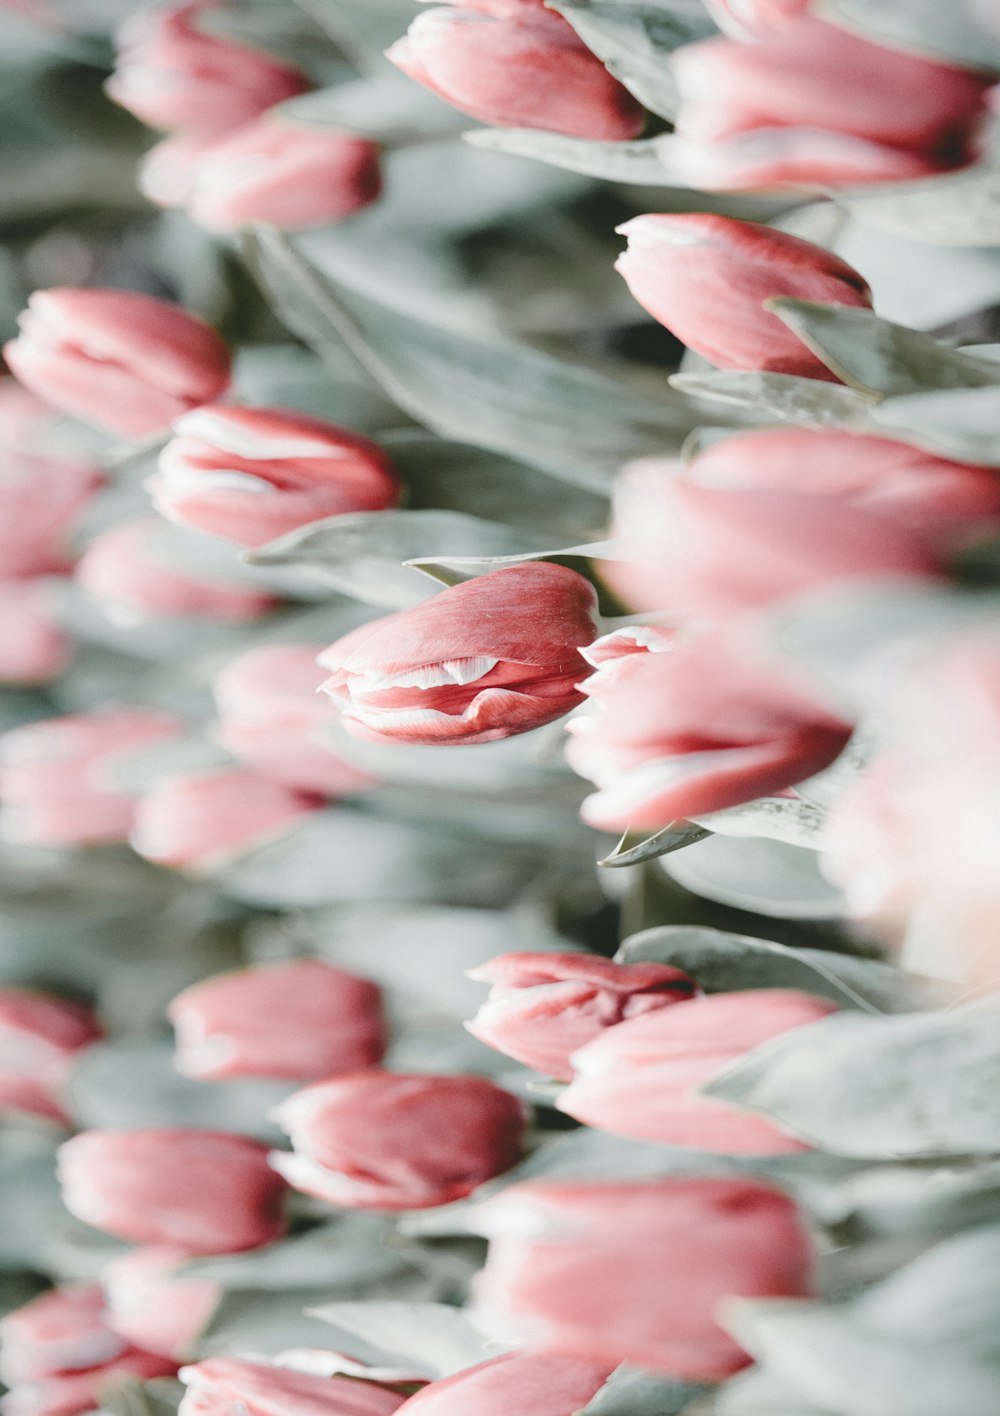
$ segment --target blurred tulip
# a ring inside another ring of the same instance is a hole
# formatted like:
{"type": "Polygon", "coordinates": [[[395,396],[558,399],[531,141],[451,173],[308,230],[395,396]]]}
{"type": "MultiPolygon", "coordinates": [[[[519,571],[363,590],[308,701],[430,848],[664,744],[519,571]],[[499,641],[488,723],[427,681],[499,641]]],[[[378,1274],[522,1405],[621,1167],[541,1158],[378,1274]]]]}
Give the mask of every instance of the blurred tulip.
{"type": "Polygon", "coordinates": [[[227,1416],[235,1410],[250,1416],[389,1416],[405,1401],[402,1395],[377,1382],[341,1376],[319,1377],[261,1362],[216,1356],[181,1369],[180,1375],[187,1388],[179,1409],[179,1416],[227,1416]]]}
{"type": "Polygon", "coordinates": [[[51,1375],[97,1367],[112,1361],[128,1350],[129,1344],[107,1326],[103,1291],[99,1285],[77,1284],[50,1289],[24,1305],[9,1312],[0,1320],[0,1378],[7,1387],[37,1381],[51,1375]]]}
{"type": "Polygon", "coordinates": [[[522,1154],[525,1112],[517,1098],[480,1076],[417,1075],[372,1071],[317,1084],[295,1094],[278,1108],[274,1117],[292,1139],[294,1153],[273,1152],[271,1162],[293,1187],[345,1208],[397,1210],[433,1207],[465,1197],[480,1185],[513,1166],[522,1154]]]}
{"type": "Polygon", "coordinates": [[[48,683],[66,670],[73,656],[73,643],[54,615],[50,585],[43,580],[0,580],[0,683],[24,685],[48,683]]]}
{"type": "Polygon", "coordinates": [[[84,509],[104,482],[96,467],[66,458],[42,455],[13,448],[0,456],[0,506],[4,515],[0,519],[0,581],[65,571],[71,563],[70,537],[84,509]]]}
{"type": "Polygon", "coordinates": [[[162,1245],[134,1247],[106,1265],[101,1274],[107,1303],[106,1320],[116,1333],[142,1349],[180,1362],[189,1355],[211,1319],[224,1293],[223,1286],[213,1280],[176,1272],[190,1255],[184,1250],[162,1245]]]}
{"type": "Polygon", "coordinates": [[[577,686],[590,670],[578,651],[595,637],[596,598],[591,585],[578,573],[553,564],[540,562],[510,567],[459,584],[414,607],[360,627],[327,648],[318,661],[333,672],[322,688],[344,706],[343,721],[359,737],[416,742],[484,742],[525,732],[561,717],[582,700],[577,686]]]}
{"type": "Polygon", "coordinates": [[[706,6],[715,21],[725,32],[742,39],[759,37],[784,26],[808,12],[810,0],[705,0],[706,6]]]}
{"type": "Polygon", "coordinates": [[[405,1416],[492,1416],[573,1416],[588,1405],[610,1375],[610,1368],[589,1362],[529,1354],[509,1353],[429,1383],[407,1401],[405,1416]]]}
{"type": "MultiPolygon", "coordinates": [[[[77,1052],[101,1038],[101,1030],[91,1010],[83,1005],[63,998],[27,989],[0,987],[0,1112],[24,1112],[63,1121],[65,1114],[59,1100],[59,1088],[77,1052]]],[[[0,1354],[0,1379],[6,1380],[2,1375],[2,1358],[0,1354]]]]}
{"type": "Polygon", "coordinates": [[[176,1370],[176,1364],[167,1359],[140,1350],[128,1349],[120,1356],[106,1363],[85,1370],[54,1373],[35,1381],[16,1385],[0,1401],[0,1410],[4,1416],[75,1416],[79,1413],[107,1408],[106,1401],[118,1386],[129,1387],[159,1377],[172,1376],[176,1370]]]}
{"type": "Polygon", "coordinates": [[[245,1136],[210,1130],[162,1128],[133,1130],[87,1130],[65,1142],[58,1152],[58,1172],[67,1209],[77,1218],[120,1239],[136,1243],[175,1246],[196,1254],[219,1254],[255,1248],[278,1239],[284,1231],[284,1183],[268,1165],[265,1148],[245,1136]]]}
{"type": "Polygon", "coordinates": [[[399,486],[385,454],[370,439],[304,414],[278,409],[219,406],[197,410],[176,421],[174,437],[161,454],[158,474],[148,483],[156,508],[171,520],[203,530],[245,547],[257,547],[308,523],[343,513],[384,510],[398,502],[399,486]]]}

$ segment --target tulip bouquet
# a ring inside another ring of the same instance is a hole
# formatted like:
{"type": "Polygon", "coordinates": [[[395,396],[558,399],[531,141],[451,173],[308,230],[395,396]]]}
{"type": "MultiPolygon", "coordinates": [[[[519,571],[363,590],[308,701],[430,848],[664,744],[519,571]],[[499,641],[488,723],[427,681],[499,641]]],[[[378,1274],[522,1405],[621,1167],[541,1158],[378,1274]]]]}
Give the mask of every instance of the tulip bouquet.
{"type": "Polygon", "coordinates": [[[985,1416],[1000,1405],[1000,0],[92,0],[0,0],[5,147],[0,222],[0,1346],[1,1416],[985,1416]]]}

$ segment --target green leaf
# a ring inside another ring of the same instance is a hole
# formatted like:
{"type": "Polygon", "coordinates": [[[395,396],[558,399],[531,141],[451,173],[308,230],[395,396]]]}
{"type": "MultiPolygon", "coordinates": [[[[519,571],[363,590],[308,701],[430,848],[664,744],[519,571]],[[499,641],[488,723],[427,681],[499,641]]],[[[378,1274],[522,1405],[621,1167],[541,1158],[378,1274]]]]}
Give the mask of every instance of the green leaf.
{"type": "Polygon", "coordinates": [[[299,5],[329,32],[360,71],[377,73],[391,69],[383,51],[404,33],[415,16],[412,0],[295,0],[299,5]]]}
{"type": "Polygon", "coordinates": [[[626,833],[612,852],[597,863],[601,866],[611,868],[627,867],[662,856],[694,844],[711,834],[709,829],[681,819],[671,823],[659,831],[631,846],[627,845],[629,837],[626,833]]]}
{"type": "MultiPolygon", "coordinates": [[[[907,239],[948,246],[990,246],[1000,244],[1000,169],[995,165],[984,162],[958,172],[936,176],[919,182],[882,184],[834,193],[834,200],[860,219],[907,239]]],[[[943,7],[937,6],[941,14],[947,13],[943,7]]]]}
{"type": "Polygon", "coordinates": [[[740,837],[761,837],[815,850],[819,849],[822,833],[825,823],[825,812],[810,802],[797,798],[761,798],[726,809],[692,817],[694,822],[716,834],[740,837]]]}
{"type": "Polygon", "coordinates": [[[615,559],[614,553],[619,543],[612,541],[600,541],[586,544],[527,552],[522,551],[512,555],[485,557],[438,556],[433,558],[416,557],[406,563],[448,586],[509,566],[540,560],[557,561],[561,563],[581,561],[585,563],[594,558],[615,559]]]}
{"type": "Polygon", "coordinates": [[[748,910],[776,918],[818,920],[837,918],[843,913],[843,896],[819,871],[815,850],[764,837],[745,837],[716,834],[684,851],[667,857],[660,867],[682,887],[706,899],[738,909],[748,910]]]}
{"type": "Polygon", "coordinates": [[[887,398],[872,411],[872,431],[907,441],[939,455],[986,466],[1000,467],[1000,385],[988,385],[976,388],[936,390],[887,398]]]}
{"type": "Polygon", "coordinates": [[[656,138],[624,142],[604,142],[578,138],[538,130],[488,128],[472,130],[464,134],[465,141],[475,147],[536,160],[572,172],[605,180],[654,187],[686,188],[686,184],[671,173],[661,157],[659,142],[656,138]]]}
{"type": "Polygon", "coordinates": [[[856,32],[878,44],[910,51],[925,57],[963,65],[975,70],[1000,71],[1000,28],[990,16],[990,0],[978,5],[967,2],[943,6],[939,0],[819,0],[817,8],[824,19],[856,32]]]}
{"type": "Polygon", "coordinates": [[[257,1291],[234,1289],[225,1294],[195,1346],[198,1361],[210,1356],[254,1353],[271,1358],[289,1348],[322,1349],[330,1344],[329,1331],[319,1319],[307,1313],[306,1308],[317,1301],[316,1288],[257,1291]]]}
{"type": "Polygon", "coordinates": [[[228,1291],[305,1289],[330,1290],[347,1288],[361,1290],[379,1281],[399,1274],[410,1267],[405,1250],[392,1243],[394,1228],[391,1220],[379,1215],[347,1212],[291,1238],[246,1253],[193,1259],[183,1266],[185,1275],[214,1280],[228,1291]]]}
{"type": "Polygon", "coordinates": [[[328,1344],[374,1366],[414,1370],[435,1381],[500,1354],[496,1343],[475,1326],[461,1309],[438,1303],[363,1302],[327,1304],[311,1310],[312,1315],[335,1330],[328,1337],[328,1344]]]}
{"type": "MultiPolygon", "coordinates": [[[[468,118],[424,88],[387,64],[386,69],[367,78],[316,90],[280,105],[280,112],[295,121],[357,133],[389,145],[399,142],[458,134],[465,128],[468,118]]],[[[410,18],[417,12],[409,10],[410,18]]]]}
{"type": "Polygon", "coordinates": [[[707,1393],[709,1388],[625,1366],[616,1369],[592,1399],[576,1416],[679,1416],[697,1398],[707,1393]]]}
{"type": "Polygon", "coordinates": [[[763,372],[713,371],[700,373],[678,373],[669,378],[671,386],[692,397],[708,399],[756,410],[780,420],[815,428],[864,426],[874,405],[871,396],[853,388],[795,376],[763,372]]]}

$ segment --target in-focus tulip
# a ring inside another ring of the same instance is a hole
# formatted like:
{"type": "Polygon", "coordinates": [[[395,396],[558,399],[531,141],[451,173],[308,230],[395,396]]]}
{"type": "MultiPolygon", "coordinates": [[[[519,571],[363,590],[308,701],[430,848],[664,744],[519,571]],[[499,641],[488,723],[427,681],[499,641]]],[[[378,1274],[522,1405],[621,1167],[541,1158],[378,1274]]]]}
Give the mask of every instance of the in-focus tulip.
{"type": "Polygon", "coordinates": [[[134,1247],[104,1267],[101,1274],[107,1304],[106,1321],[114,1331],[144,1350],[178,1361],[188,1356],[213,1315],[224,1292],[222,1286],[213,1280],[177,1272],[189,1256],[185,1250],[159,1245],[134,1247]]]}
{"type": "Polygon", "coordinates": [[[25,685],[49,683],[67,668],[73,656],[73,643],[54,614],[50,584],[41,579],[0,580],[0,682],[25,685]]]}
{"type": "Polygon", "coordinates": [[[717,1324],[718,1304],[726,1297],[794,1297],[808,1293],[811,1275],[810,1246],[793,1202],[769,1186],[741,1178],[684,1177],[629,1184],[541,1182],[513,1185],[480,1206],[481,1228],[491,1241],[487,1263],[476,1284],[481,1313],[507,1336],[535,1350],[609,1364],[628,1362],[690,1381],[713,1381],[733,1374],[750,1359],[717,1324]]]}
{"type": "Polygon", "coordinates": [[[52,1289],[6,1314],[0,1322],[0,1379],[8,1387],[35,1381],[53,1374],[97,1367],[114,1360],[128,1350],[129,1344],[107,1326],[104,1295],[100,1285],[77,1284],[52,1289]]]}
{"type": "Polygon", "coordinates": [[[583,700],[578,685],[590,670],[578,651],[594,639],[596,598],[591,585],[576,572],[541,561],[507,568],[454,586],[415,607],[359,627],[327,649],[318,661],[333,672],[322,688],[344,706],[343,721],[356,736],[416,742],[484,742],[525,732],[562,716],[583,700]]]}
{"type": "Polygon", "coordinates": [[[492,1416],[573,1416],[590,1402],[610,1375],[610,1368],[590,1362],[524,1353],[509,1353],[429,1383],[406,1402],[406,1416],[492,1416]]]}
{"type": "Polygon", "coordinates": [[[3,351],[9,366],[29,389],[62,411],[124,438],[138,438],[160,431],[186,411],[220,397],[230,384],[230,353],[213,328],[178,307],[148,295],[110,289],[63,287],[33,292],[19,321],[21,333],[3,351]]]}
{"type": "Polygon", "coordinates": [[[0,1112],[11,1110],[64,1120],[64,1112],[59,1100],[58,1089],[69,1067],[79,1051],[101,1038],[101,1030],[91,1010],[79,1003],[32,990],[0,987],[0,1112]]]}
{"type": "Polygon", "coordinates": [[[690,999],[697,990],[693,981],[679,969],[655,963],[622,964],[594,955],[570,953],[537,954],[519,953],[500,956],[469,972],[469,977],[491,983],[489,998],[466,1028],[479,1040],[513,1058],[563,1081],[573,1077],[570,1055],[604,1031],[628,1019],[690,999]]]}
{"type": "Polygon", "coordinates": [[[2,1399],[0,1406],[3,1416],[72,1416],[97,1409],[107,1409],[105,1397],[110,1395],[116,1386],[140,1383],[159,1377],[172,1376],[176,1370],[176,1364],[168,1359],[136,1349],[128,1349],[120,1356],[109,1362],[84,1370],[53,1373],[34,1381],[16,1385],[2,1399]]]}
{"type": "Polygon", "coordinates": [[[119,32],[119,51],[115,72],[105,87],[108,95],[148,125],[166,129],[181,128],[209,133],[222,133],[307,90],[310,82],[299,70],[258,49],[209,32],[198,24],[202,15],[223,8],[213,1],[196,0],[192,3],[170,3],[147,9],[129,19],[119,32]]]}
{"type": "Polygon", "coordinates": [[[175,436],[161,454],[158,474],[148,483],[156,508],[173,521],[203,530],[246,547],[257,547],[307,523],[343,513],[384,510],[398,501],[399,485],[385,454],[373,441],[332,424],[295,412],[277,409],[218,406],[189,412],[174,425],[175,436]]]}
{"type": "Polygon", "coordinates": [[[141,856],[160,865],[193,870],[214,870],[290,832],[320,805],[317,797],[290,789],[246,769],[225,768],[162,779],[138,802],[130,843],[141,856]]]}
{"type": "Polygon", "coordinates": [[[588,139],[619,141],[636,137],[644,127],[645,112],[635,98],[616,80],[561,17],[529,6],[505,7],[505,14],[485,5],[466,9],[433,8],[416,17],[404,37],[387,51],[387,57],[402,71],[462,112],[485,123],[503,127],[540,129],[588,139]]]}
{"type": "Polygon", "coordinates": [[[0,579],[12,579],[66,571],[71,563],[70,536],[84,508],[101,485],[103,479],[98,469],[81,461],[4,448],[0,468],[0,501],[4,514],[0,527],[0,579]]]}
{"type": "Polygon", "coordinates": [[[176,1067],[186,1075],[212,1079],[240,1076],[284,1077],[303,1080],[362,1070],[380,1062],[386,1044],[380,989],[370,981],[317,959],[302,959],[225,974],[192,985],[175,998],[167,1010],[177,1035],[176,1067]]]}
{"type": "Polygon", "coordinates": [[[784,297],[855,307],[871,307],[871,293],[862,276],[844,261],[821,247],[766,226],[710,213],[674,213],[637,216],[617,229],[628,237],[628,247],[615,264],[636,300],[685,344],[721,369],[761,370],[836,382],[834,375],[777,316],[763,308],[763,301],[784,297]]]}
{"type": "Polygon", "coordinates": [[[135,812],[135,800],[115,785],[114,770],[134,756],[182,735],[181,723],[163,713],[142,707],[124,707],[37,721],[9,731],[0,738],[0,799],[3,803],[0,832],[5,840],[27,846],[83,845],[126,840],[135,812]]]}
{"type": "Polygon", "coordinates": [[[214,693],[220,720],[214,729],[214,738],[241,763],[285,786],[335,797],[360,792],[375,785],[375,780],[337,754],[326,741],[332,723],[328,702],[317,693],[327,675],[317,662],[320,644],[269,643],[252,649],[226,665],[214,681],[214,693]]]}
{"type": "Polygon", "coordinates": [[[681,641],[666,652],[628,655],[603,665],[585,686],[595,711],[576,718],[568,725],[574,736],[566,751],[572,767],[600,788],[583,803],[582,815],[592,825],[605,830],[656,830],[679,818],[702,815],[782,791],[824,769],[839,755],[851,730],[780,666],[757,660],[749,646],[741,647],[734,632],[708,631],[681,641]]]}
{"type": "Polygon", "coordinates": [[[276,1240],[284,1232],[284,1183],[268,1165],[266,1149],[245,1136],[215,1131],[174,1128],[159,1128],[129,1131],[85,1130],[62,1145],[58,1153],[58,1172],[67,1209],[82,1221],[129,1242],[175,1246],[196,1254],[228,1253],[258,1247],[276,1240]]]}
{"type": "Polygon", "coordinates": [[[216,1357],[182,1368],[180,1376],[187,1388],[179,1409],[179,1416],[226,1416],[236,1410],[251,1416],[391,1416],[406,1398],[378,1382],[337,1375],[322,1377],[264,1363],[216,1357]]]}
{"type": "Polygon", "coordinates": [[[212,571],[201,573],[164,555],[160,535],[163,525],[156,517],[126,521],[98,534],[88,545],[76,568],[76,580],[116,622],[132,625],[148,617],[205,619],[222,623],[241,623],[267,614],[277,603],[275,596],[248,579],[238,579],[236,573],[226,579],[212,571]]]}
{"type": "Polygon", "coordinates": [[[275,1118],[292,1139],[294,1153],[272,1153],[272,1164],[295,1188],[346,1208],[397,1210],[431,1207],[458,1200],[516,1163],[522,1153],[525,1113],[518,1099],[480,1076],[407,1075],[373,1070],[318,1084],[295,1094],[277,1109],[275,1118]]]}
{"type": "Polygon", "coordinates": [[[739,1154],[782,1154],[808,1149],[764,1117],[748,1114],[721,1100],[700,1094],[697,1089],[754,1049],[789,1030],[821,1020],[837,1009],[826,1000],[792,990],[765,989],[718,994],[698,999],[683,1009],[629,1020],[595,1038],[572,1056],[573,1082],[559,1097],[557,1107],[577,1119],[616,1135],[703,1150],[739,1154]]]}

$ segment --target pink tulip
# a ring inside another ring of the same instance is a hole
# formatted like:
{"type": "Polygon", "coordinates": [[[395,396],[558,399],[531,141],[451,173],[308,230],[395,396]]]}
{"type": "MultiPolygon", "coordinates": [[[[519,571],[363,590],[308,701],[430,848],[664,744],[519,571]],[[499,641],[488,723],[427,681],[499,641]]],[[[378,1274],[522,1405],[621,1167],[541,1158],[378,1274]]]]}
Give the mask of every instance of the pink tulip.
{"type": "Polygon", "coordinates": [[[218,1131],[164,1128],[127,1131],[88,1130],[65,1142],[58,1152],[58,1171],[66,1207],[79,1219],[121,1239],[136,1243],[174,1246],[196,1254],[226,1253],[259,1247],[280,1237],[285,1227],[283,1208],[285,1185],[267,1164],[267,1153],[260,1144],[244,1136],[218,1131]]]}
{"type": "Polygon", "coordinates": [[[572,1416],[588,1405],[610,1375],[610,1368],[591,1362],[530,1354],[508,1353],[428,1384],[407,1400],[405,1416],[479,1416],[572,1416]]]}
{"type": "Polygon", "coordinates": [[[202,15],[225,7],[197,0],[193,3],[167,3],[132,16],[120,31],[117,68],[105,87],[109,96],[150,126],[167,129],[179,128],[212,133],[224,132],[307,90],[310,82],[299,70],[256,48],[211,33],[198,25],[202,15]]]}
{"type": "Polygon", "coordinates": [[[291,832],[321,804],[315,796],[295,791],[243,768],[224,768],[162,779],[138,803],[130,843],[139,854],[156,864],[195,871],[212,871],[291,832]]]}
{"type": "Polygon", "coordinates": [[[480,1207],[482,1228],[491,1239],[488,1261],[476,1284],[481,1312],[534,1351],[613,1365],[623,1361],[691,1381],[714,1381],[732,1375],[750,1359],[717,1323],[718,1304],[727,1297],[798,1297],[809,1292],[812,1263],[809,1244],[793,1202],[769,1186],[743,1178],[685,1177],[634,1183],[525,1183],[512,1186],[480,1207]]]}
{"type": "Polygon", "coordinates": [[[81,1004],[33,990],[0,987],[0,1111],[24,1112],[63,1121],[65,1114],[59,1100],[59,1088],[72,1062],[80,1051],[99,1039],[101,1030],[91,1010],[81,1004]]]}
{"type": "Polygon", "coordinates": [[[390,1416],[405,1400],[401,1394],[376,1382],[343,1376],[319,1377],[259,1362],[216,1357],[182,1368],[180,1375],[187,1388],[179,1409],[179,1416],[227,1416],[235,1410],[250,1416],[390,1416]]]}
{"type": "Polygon", "coordinates": [[[733,1154],[784,1154],[809,1149],[765,1118],[742,1112],[728,1103],[700,1094],[697,1089],[769,1039],[826,1017],[837,1009],[825,1000],[793,990],[765,989],[718,994],[694,1000],[689,1007],[628,1020],[600,1035],[572,1055],[573,1081],[556,1102],[563,1112],[596,1128],[634,1139],[733,1154]]]}
{"type": "Polygon", "coordinates": [[[363,791],[375,785],[375,780],[338,755],[327,742],[331,724],[329,705],[317,692],[327,676],[316,660],[321,646],[295,643],[266,643],[248,651],[226,665],[213,683],[220,720],[214,730],[214,738],[243,765],[288,787],[335,797],[363,791]]]}
{"type": "Polygon", "coordinates": [[[742,39],[758,38],[787,25],[807,12],[809,7],[809,0],[706,0],[706,5],[716,22],[724,31],[742,39]]]}
{"type": "Polygon", "coordinates": [[[645,111],[559,16],[527,6],[480,6],[464,9],[433,8],[416,17],[405,36],[387,50],[387,57],[409,76],[464,113],[484,123],[505,127],[540,129],[588,139],[619,141],[636,137],[644,127],[645,111]]]}
{"type": "Polygon", "coordinates": [[[396,1210],[432,1207],[463,1198],[483,1183],[513,1166],[522,1154],[525,1111],[518,1099],[480,1076],[408,1075],[372,1070],[328,1081],[299,1091],[276,1110],[275,1118],[291,1138],[295,1153],[273,1153],[272,1164],[295,1188],[345,1208],[396,1210]]]}
{"type": "Polygon", "coordinates": [[[561,717],[582,700],[577,686],[590,670],[578,651],[594,638],[596,597],[590,584],[574,571],[540,561],[506,568],[452,587],[413,608],[367,624],[345,636],[320,655],[319,662],[333,672],[323,689],[344,706],[343,719],[355,736],[417,742],[483,742],[522,733],[561,717]]]}
{"type": "Polygon", "coordinates": [[[192,985],[175,998],[167,1010],[177,1036],[176,1066],[187,1075],[210,1079],[244,1076],[283,1077],[303,1080],[362,1070],[380,1062],[386,1044],[380,989],[372,982],[317,959],[300,959],[223,974],[192,985]]]}
{"type": "Polygon", "coordinates": [[[136,755],[174,739],[183,732],[180,722],[149,708],[121,707],[39,721],[12,730],[0,737],[0,798],[3,802],[2,838],[25,846],[85,845],[126,840],[136,809],[133,798],[115,786],[115,769],[136,755]]]}
{"type": "Polygon", "coordinates": [[[780,666],[756,660],[748,643],[742,647],[736,634],[713,629],[683,640],[667,652],[631,655],[605,664],[585,685],[596,712],[579,716],[568,725],[574,736],[566,751],[572,767],[600,788],[583,803],[582,814],[590,824],[605,830],[657,830],[677,818],[699,816],[784,790],[826,768],[842,750],[851,731],[780,666]]]}
{"type": "Polygon", "coordinates": [[[638,216],[617,229],[628,237],[628,247],[615,264],[637,301],[686,345],[722,369],[762,370],[836,382],[835,375],[774,315],[762,307],[771,298],[786,297],[854,307],[871,307],[871,293],[862,276],[833,254],[804,240],[762,225],[709,213],[673,213],[638,216]]]}
{"type": "Polygon", "coordinates": [[[85,463],[55,456],[4,448],[0,472],[0,502],[5,512],[0,528],[0,577],[4,580],[66,571],[71,563],[70,537],[82,512],[104,481],[98,469],[85,463]]]}
{"type": "Polygon", "coordinates": [[[133,624],[149,617],[201,619],[234,624],[256,619],[272,610],[277,602],[275,596],[247,579],[220,578],[217,573],[201,574],[188,566],[170,563],[161,552],[159,534],[163,526],[156,517],[126,521],[98,534],[88,545],[76,568],[76,580],[118,623],[133,624]]]}
{"type": "Polygon", "coordinates": [[[129,1344],[107,1326],[103,1291],[98,1285],[78,1284],[48,1290],[26,1304],[7,1313],[0,1322],[0,1379],[8,1387],[39,1380],[54,1374],[98,1367],[115,1360],[128,1350],[129,1344]]]}
{"type": "Polygon", "coordinates": [[[190,412],[175,423],[175,436],[161,455],[158,474],[149,485],[156,508],[170,519],[248,547],[256,547],[308,523],[344,513],[384,510],[397,502],[400,488],[384,452],[367,438],[306,415],[283,410],[218,406],[190,412]]]}
{"type": "Polygon", "coordinates": [[[117,290],[64,287],[33,292],[19,322],[21,334],[3,348],[9,366],[30,390],[61,410],[124,438],[140,438],[162,430],[185,411],[218,398],[229,387],[230,353],[213,329],[184,310],[147,295],[117,290]]]}
{"type": "Polygon", "coordinates": [[[54,1373],[35,1381],[15,1386],[2,1399],[2,1416],[72,1416],[97,1409],[107,1409],[104,1398],[111,1395],[117,1386],[129,1386],[159,1377],[172,1376],[176,1370],[176,1364],[159,1356],[138,1350],[129,1349],[114,1360],[86,1370],[54,1373]]]}
{"type": "Polygon", "coordinates": [[[28,685],[48,683],[66,670],[73,658],[73,643],[54,615],[50,586],[44,580],[0,580],[0,683],[28,685]]]}
{"type": "Polygon", "coordinates": [[[185,207],[193,194],[197,166],[201,159],[219,140],[202,134],[180,131],[157,143],[145,153],[137,170],[137,183],[140,191],[155,205],[168,209],[185,207]]]}
{"type": "Polygon", "coordinates": [[[213,1280],[176,1272],[189,1256],[185,1250],[162,1245],[135,1247],[107,1264],[101,1274],[107,1301],[106,1319],[115,1332],[145,1350],[179,1362],[187,1357],[211,1319],[224,1293],[222,1286],[213,1280]]]}
{"type": "Polygon", "coordinates": [[[478,1040],[546,1074],[567,1081],[574,1075],[569,1055],[608,1029],[628,1019],[690,999],[697,990],[693,981],[679,969],[654,963],[620,964],[596,955],[515,953],[501,956],[469,972],[469,976],[492,984],[489,996],[467,1028],[478,1040]]]}

